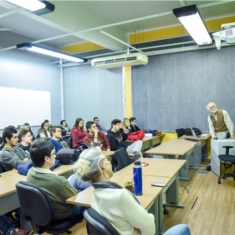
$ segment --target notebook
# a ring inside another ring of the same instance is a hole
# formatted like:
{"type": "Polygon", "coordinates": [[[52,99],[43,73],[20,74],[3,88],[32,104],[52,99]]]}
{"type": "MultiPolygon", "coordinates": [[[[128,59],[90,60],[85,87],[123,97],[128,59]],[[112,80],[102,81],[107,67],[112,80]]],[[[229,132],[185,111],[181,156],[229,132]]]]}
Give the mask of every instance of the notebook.
{"type": "Polygon", "coordinates": [[[207,135],[209,134],[196,135],[195,131],[192,129],[191,128],[192,133],[195,138],[201,138],[209,136],[207,135]]]}

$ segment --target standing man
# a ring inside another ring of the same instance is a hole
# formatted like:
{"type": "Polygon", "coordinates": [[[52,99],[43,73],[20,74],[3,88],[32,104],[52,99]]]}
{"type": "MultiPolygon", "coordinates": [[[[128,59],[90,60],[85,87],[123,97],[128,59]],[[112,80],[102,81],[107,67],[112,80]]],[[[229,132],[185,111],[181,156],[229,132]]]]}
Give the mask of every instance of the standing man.
{"type": "Polygon", "coordinates": [[[104,151],[110,151],[110,148],[109,141],[104,133],[99,131],[97,128],[96,123],[92,121],[88,121],[86,124],[86,127],[87,131],[86,136],[84,139],[84,144],[89,148],[93,146],[93,147],[100,146],[100,148],[104,151]]]}
{"type": "Polygon", "coordinates": [[[21,164],[25,164],[29,162],[30,160],[30,156],[23,150],[17,146],[19,140],[18,138],[18,134],[16,128],[13,126],[9,126],[5,128],[3,132],[3,137],[5,144],[5,145],[1,152],[0,157],[0,161],[5,171],[8,171],[13,169],[13,168],[17,169],[17,167],[21,164]]]}
{"type": "Polygon", "coordinates": [[[231,139],[232,138],[234,138],[234,125],[227,111],[221,109],[217,109],[216,103],[210,102],[206,107],[210,114],[208,117],[209,128],[212,138],[217,139],[225,139],[227,135],[227,131],[229,131],[231,139]]]}

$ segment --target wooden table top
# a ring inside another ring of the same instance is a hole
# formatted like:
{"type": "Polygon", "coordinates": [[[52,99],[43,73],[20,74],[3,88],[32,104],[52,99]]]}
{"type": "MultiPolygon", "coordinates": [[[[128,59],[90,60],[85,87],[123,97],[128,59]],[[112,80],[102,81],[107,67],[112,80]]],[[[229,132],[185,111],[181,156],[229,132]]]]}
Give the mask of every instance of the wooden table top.
{"type": "MultiPolygon", "coordinates": [[[[143,176],[143,195],[141,196],[136,196],[140,203],[143,208],[148,209],[161,192],[162,192],[163,188],[161,187],[154,187],[150,185],[155,182],[156,182],[156,177],[150,176],[143,176]]],[[[89,188],[66,200],[67,203],[72,204],[78,205],[78,204],[83,206],[90,207],[91,205],[93,192],[94,188],[91,186],[89,188]]],[[[124,186],[124,182],[129,181],[131,177],[127,176],[129,175],[125,176],[125,174],[121,173],[122,169],[119,174],[115,173],[113,177],[111,179],[112,182],[116,182],[122,186],[124,186]]]]}
{"type": "Polygon", "coordinates": [[[188,136],[184,135],[180,137],[180,139],[191,138],[189,139],[202,140],[206,140],[210,138],[212,136],[209,134],[205,137],[195,137],[192,135],[188,136]]]}
{"type": "Polygon", "coordinates": [[[111,156],[115,154],[115,151],[102,151],[102,153],[105,157],[109,159],[111,156]]]}
{"type": "Polygon", "coordinates": [[[195,146],[197,142],[189,141],[188,141],[184,139],[172,139],[162,144],[147,151],[145,152],[148,154],[156,154],[173,155],[184,155],[189,151],[195,146]]]}
{"type": "Polygon", "coordinates": [[[1,184],[0,191],[0,197],[3,197],[12,193],[16,192],[16,189],[15,184],[20,181],[24,181],[26,180],[26,176],[25,176],[18,174],[17,178],[15,175],[6,174],[7,172],[0,174],[0,186],[1,184]]]}
{"type": "MultiPolygon", "coordinates": [[[[142,171],[143,175],[147,175],[159,177],[170,177],[170,178],[175,176],[177,172],[181,169],[186,162],[186,160],[169,159],[165,159],[147,158],[143,158],[141,161],[142,163],[145,162],[150,164],[142,167],[142,171]]],[[[133,169],[133,164],[132,164],[127,167],[123,169],[125,169],[129,170],[133,169]]]]}

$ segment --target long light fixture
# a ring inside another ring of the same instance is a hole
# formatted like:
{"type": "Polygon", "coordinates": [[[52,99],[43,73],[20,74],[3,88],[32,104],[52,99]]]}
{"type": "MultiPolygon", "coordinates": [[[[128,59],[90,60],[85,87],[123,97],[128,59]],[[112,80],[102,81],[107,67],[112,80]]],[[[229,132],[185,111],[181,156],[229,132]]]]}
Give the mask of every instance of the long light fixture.
{"type": "Polygon", "coordinates": [[[26,9],[34,13],[34,14],[41,15],[52,12],[54,11],[55,7],[54,5],[46,1],[34,0],[5,0],[7,1],[21,7],[26,9]]]}
{"type": "Polygon", "coordinates": [[[39,53],[53,57],[70,61],[77,62],[85,62],[85,59],[80,58],[76,57],[63,53],[55,51],[42,47],[37,46],[30,43],[22,43],[17,45],[17,48],[23,50],[27,50],[39,53]]]}
{"type": "Polygon", "coordinates": [[[212,40],[204,23],[196,6],[197,5],[189,5],[191,6],[180,7],[182,8],[173,9],[173,11],[174,15],[178,18],[183,25],[191,36],[196,42],[199,46],[200,45],[212,44],[212,40]]]}

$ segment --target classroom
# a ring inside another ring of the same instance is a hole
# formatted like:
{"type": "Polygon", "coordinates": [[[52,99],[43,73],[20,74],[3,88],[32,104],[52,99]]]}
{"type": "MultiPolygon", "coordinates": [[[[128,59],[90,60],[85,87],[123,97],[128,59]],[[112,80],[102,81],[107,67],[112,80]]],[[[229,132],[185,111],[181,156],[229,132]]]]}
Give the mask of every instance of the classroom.
{"type": "MultiPolygon", "coordinates": [[[[113,118],[136,117],[138,125],[142,129],[160,130],[164,135],[161,140],[162,144],[177,138],[176,129],[197,127],[204,133],[209,133],[208,118],[209,113],[205,106],[210,102],[215,102],[218,108],[228,112],[233,122],[235,122],[235,110],[233,110],[233,99],[235,92],[234,66],[235,56],[235,44],[222,41],[219,51],[212,33],[222,31],[221,24],[231,24],[235,38],[235,1],[115,1],[57,1],[49,0],[55,7],[54,11],[38,15],[6,1],[0,1],[0,105],[3,111],[0,116],[0,136],[7,125],[17,126],[29,121],[35,134],[43,121],[48,118],[54,126],[64,118],[71,128],[76,118],[81,117],[86,122],[92,120],[95,116],[99,117],[100,123],[107,131],[111,126],[113,118]],[[196,43],[173,13],[173,9],[185,7],[195,3],[213,42],[207,45],[200,46],[196,43]],[[91,65],[93,59],[102,59],[106,57],[126,58],[133,53],[144,54],[149,58],[147,64],[135,66],[130,64],[126,66],[109,65],[109,69],[91,65]],[[29,43],[65,53],[86,60],[80,63],[67,61],[17,48],[21,43],[29,43]]],[[[217,176],[212,171],[204,175],[190,168],[189,173],[191,181],[179,181],[179,197],[181,202],[189,207],[184,209],[170,208],[169,215],[164,215],[163,232],[177,223],[185,223],[189,225],[192,234],[200,234],[233,235],[231,222],[235,215],[233,194],[234,181],[224,180],[221,185],[217,184],[217,176]],[[190,209],[197,196],[198,198],[194,208],[190,209]],[[217,198],[215,194],[221,194],[221,199],[217,198]],[[222,211],[217,212],[216,206],[222,211]]],[[[211,156],[211,142],[207,141],[207,158],[211,156]]],[[[84,234],[84,230],[75,227],[72,234],[84,234]]],[[[210,163],[206,160],[199,169],[203,169],[210,163]]]]}

